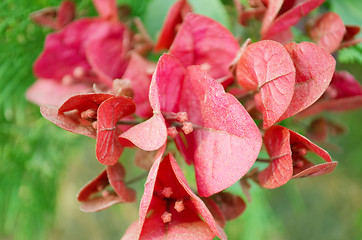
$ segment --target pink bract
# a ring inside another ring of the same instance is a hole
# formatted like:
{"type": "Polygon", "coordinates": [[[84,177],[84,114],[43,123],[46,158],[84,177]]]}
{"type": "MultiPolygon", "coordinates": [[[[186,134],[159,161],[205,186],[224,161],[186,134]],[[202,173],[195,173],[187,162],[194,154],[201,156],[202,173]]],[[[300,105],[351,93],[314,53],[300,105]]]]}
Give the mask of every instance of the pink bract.
{"type": "Polygon", "coordinates": [[[188,185],[180,169],[172,155],[168,155],[161,161],[162,154],[159,155],[150,171],[146,181],[144,194],[141,201],[140,214],[139,222],[134,223],[127,231],[121,240],[136,239],[151,239],[155,240],[160,239],[176,239],[180,240],[187,239],[213,239],[216,235],[222,239],[227,238],[224,232],[221,228],[215,221],[212,215],[207,208],[203,201],[194,194],[188,185]]]}
{"type": "Polygon", "coordinates": [[[270,165],[259,173],[258,177],[260,185],[266,188],[275,188],[283,185],[293,178],[322,175],[333,171],[337,164],[337,162],[332,161],[328,153],[324,150],[316,145],[306,138],[299,134],[281,126],[272,126],[265,132],[264,139],[264,143],[270,157],[270,165]],[[305,157],[307,151],[313,152],[326,161],[326,163],[315,165],[308,161],[305,157]]]}
{"type": "Polygon", "coordinates": [[[250,45],[248,46],[238,62],[236,70],[237,82],[244,88],[250,90],[260,90],[262,103],[263,123],[264,128],[267,128],[274,124],[284,113],[287,109],[291,101],[294,92],[295,78],[295,70],[293,62],[285,48],[280,43],[268,40],[264,40],[250,45]]]}

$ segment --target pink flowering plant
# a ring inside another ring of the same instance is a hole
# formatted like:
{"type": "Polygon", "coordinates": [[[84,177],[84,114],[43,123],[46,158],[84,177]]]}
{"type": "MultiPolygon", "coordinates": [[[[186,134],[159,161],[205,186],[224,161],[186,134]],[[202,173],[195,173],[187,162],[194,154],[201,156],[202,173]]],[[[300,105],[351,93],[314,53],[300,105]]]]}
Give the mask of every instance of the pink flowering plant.
{"type": "Polygon", "coordinates": [[[76,8],[73,2],[64,0],[53,15],[41,11],[31,17],[36,23],[55,30],[46,37],[43,51],[32,66],[37,80],[27,91],[27,98],[40,106],[41,114],[51,122],[68,131],[96,139],[95,154],[99,162],[105,166],[105,170],[83,187],[77,197],[82,211],[89,212],[99,211],[119,203],[125,204],[136,201],[136,195],[143,195],[140,202],[139,219],[130,226],[121,239],[125,240],[142,239],[228,239],[223,229],[226,222],[241,216],[251,198],[248,191],[252,187],[273,188],[280,187],[295,178],[317,176],[333,172],[337,165],[328,152],[313,142],[327,142],[329,130],[341,129],[339,125],[324,118],[320,113],[324,111],[345,111],[362,107],[362,87],[352,75],[345,71],[335,72],[336,60],[331,54],[361,42],[356,36],[359,26],[346,26],[336,13],[330,12],[309,16],[310,12],[317,9],[324,1],[307,0],[297,1],[269,0],[249,1],[246,5],[234,0],[234,26],[247,29],[259,25],[257,36],[234,35],[220,23],[206,16],[195,13],[192,4],[186,0],[178,0],[171,6],[155,43],[138,18],[120,21],[120,13],[115,0],[92,0],[99,16],[95,17],[76,18],[76,8]],[[133,176],[144,183],[144,190],[131,188],[132,181],[124,181],[128,169],[119,160],[125,148],[132,148],[144,155],[135,159],[136,165],[146,170],[148,179],[133,176]],[[188,183],[183,172],[183,161],[194,168],[195,182],[188,183]],[[310,41],[294,42],[293,29],[299,27],[310,41]],[[239,185],[247,199],[228,190],[234,184],[239,185]],[[301,131],[300,123],[307,117],[312,118],[310,126],[301,131]],[[297,131],[311,136],[310,140],[297,131]]]}

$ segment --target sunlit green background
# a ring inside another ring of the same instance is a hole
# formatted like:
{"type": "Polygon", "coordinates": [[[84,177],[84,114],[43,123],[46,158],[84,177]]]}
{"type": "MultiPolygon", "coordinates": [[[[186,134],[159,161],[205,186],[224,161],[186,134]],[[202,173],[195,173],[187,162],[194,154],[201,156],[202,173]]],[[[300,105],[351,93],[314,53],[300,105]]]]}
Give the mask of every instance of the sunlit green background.
{"type": "MultiPolygon", "coordinates": [[[[89,180],[101,172],[102,167],[94,157],[94,141],[85,137],[69,133],[55,126],[41,117],[38,107],[26,101],[24,94],[27,88],[35,81],[31,68],[33,62],[41,51],[45,36],[49,32],[34,24],[28,18],[29,13],[45,7],[59,5],[59,0],[1,0],[0,5],[0,239],[28,240],[59,239],[95,240],[102,239],[119,239],[130,223],[137,219],[138,211],[138,203],[114,206],[102,212],[96,213],[81,213],[75,197],[78,190],[89,180]]],[[[246,212],[238,219],[228,223],[225,229],[230,239],[272,239],[285,240],[323,239],[336,240],[343,239],[360,240],[362,235],[362,133],[361,128],[362,110],[341,114],[327,114],[328,118],[344,124],[348,129],[346,135],[334,137],[326,148],[339,163],[335,173],[320,177],[295,180],[280,188],[272,190],[267,190],[256,187],[252,187],[252,201],[248,206],[246,212]]],[[[151,35],[155,37],[173,0],[118,0],[119,3],[128,4],[132,15],[140,16],[151,35]]],[[[362,0],[329,0],[323,6],[324,10],[332,10],[338,12],[347,24],[362,25],[362,0]]],[[[196,12],[208,15],[218,20],[231,30],[236,31],[232,23],[234,21],[222,4],[229,4],[233,1],[207,0],[190,0],[196,12]]],[[[348,69],[362,82],[362,46],[347,49],[337,57],[343,62],[337,65],[337,69],[348,69]]],[[[85,15],[94,15],[95,11],[90,0],[76,0],[79,13],[85,15]]],[[[122,163],[132,168],[132,151],[122,157],[122,163]]],[[[142,182],[134,185],[142,193],[142,182]]],[[[130,172],[128,177],[130,178],[136,173],[130,172]]]]}

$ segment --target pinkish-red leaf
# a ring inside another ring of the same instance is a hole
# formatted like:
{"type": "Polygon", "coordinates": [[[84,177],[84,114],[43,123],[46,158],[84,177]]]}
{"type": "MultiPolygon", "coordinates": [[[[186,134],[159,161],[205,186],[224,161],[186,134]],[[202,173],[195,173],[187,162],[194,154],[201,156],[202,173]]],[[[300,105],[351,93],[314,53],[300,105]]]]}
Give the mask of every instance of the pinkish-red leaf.
{"type": "Polygon", "coordinates": [[[242,177],[250,168],[253,164],[257,156],[261,146],[261,136],[257,127],[252,119],[237,99],[224,91],[223,87],[197,66],[192,66],[187,69],[187,75],[182,85],[179,107],[179,111],[187,112],[189,121],[194,125],[194,131],[188,135],[186,144],[179,140],[178,143],[187,153],[183,152],[188,161],[194,163],[195,167],[198,189],[200,196],[209,196],[230,186],[242,177]]]}
{"type": "Polygon", "coordinates": [[[58,109],[56,106],[48,105],[44,105],[40,107],[40,111],[43,117],[60,127],[68,131],[75,133],[80,134],[91,137],[92,138],[96,138],[96,131],[92,125],[92,122],[85,120],[81,118],[80,117],[78,112],[72,111],[65,113],[60,114],[58,113],[58,109]]]}
{"type": "Polygon", "coordinates": [[[237,65],[237,79],[239,84],[245,89],[254,90],[260,89],[262,102],[263,124],[264,128],[267,128],[274,124],[283,114],[287,109],[293,96],[295,81],[295,69],[292,61],[287,51],[280,43],[268,40],[264,40],[250,45],[246,48],[237,65]]]}
{"type": "Polygon", "coordinates": [[[343,38],[343,41],[348,41],[353,40],[356,35],[360,32],[360,27],[356,25],[345,25],[346,31],[346,32],[343,38]]]}
{"type": "Polygon", "coordinates": [[[362,87],[358,80],[351,74],[350,73],[346,71],[342,71],[338,72],[336,71],[333,76],[332,80],[329,87],[333,89],[335,95],[334,97],[338,99],[339,98],[343,98],[355,96],[362,96],[362,87]]]}
{"type": "Polygon", "coordinates": [[[26,98],[30,101],[38,105],[54,105],[59,106],[66,100],[72,96],[84,92],[84,93],[89,90],[89,86],[81,83],[68,86],[64,85],[59,82],[47,79],[43,79],[41,78],[36,81],[26,92],[26,98]]]}
{"type": "Polygon", "coordinates": [[[274,20],[272,24],[269,24],[270,20],[266,21],[268,23],[269,27],[267,28],[263,28],[262,39],[269,39],[275,35],[276,35],[290,27],[293,26],[298,23],[298,22],[302,17],[306,15],[311,11],[321,5],[324,1],[325,0],[301,0],[303,1],[298,1],[298,4],[294,6],[293,7],[276,18],[274,20]]]}
{"type": "Polygon", "coordinates": [[[321,97],[327,88],[332,78],[335,68],[335,60],[327,51],[310,42],[303,42],[298,44],[293,42],[285,45],[285,46],[293,61],[296,69],[296,79],[293,97],[289,106],[285,113],[280,117],[279,121],[294,115],[308,107],[321,97]]]}
{"type": "Polygon", "coordinates": [[[117,21],[118,17],[117,1],[115,0],[93,0],[93,3],[97,11],[101,17],[108,20],[117,21]]]}
{"type": "Polygon", "coordinates": [[[122,141],[125,139],[131,142],[138,147],[146,151],[153,151],[158,149],[166,142],[167,138],[167,130],[164,118],[162,116],[159,112],[158,114],[154,114],[151,118],[146,121],[136,125],[120,135],[122,141]]]}
{"type": "Polygon", "coordinates": [[[312,39],[317,45],[322,47],[331,53],[338,49],[342,41],[344,35],[346,31],[346,29],[342,20],[339,15],[333,12],[327,12],[318,18],[315,24],[312,28],[309,33],[312,39]]]}
{"type": "Polygon", "coordinates": [[[239,45],[233,35],[224,27],[216,21],[201,15],[189,13],[186,17],[170,48],[170,53],[180,60],[180,61],[184,66],[197,65],[201,65],[204,69],[208,71],[211,76],[216,79],[230,75],[229,71],[229,67],[237,53],[239,45]]]}
{"type": "Polygon", "coordinates": [[[191,12],[191,7],[188,3],[187,0],[178,0],[173,4],[169,10],[162,28],[157,41],[155,44],[154,50],[157,51],[164,49],[168,49],[171,45],[176,35],[178,26],[182,23],[183,20],[187,13],[191,12]]]}
{"type": "Polygon", "coordinates": [[[128,115],[132,114],[135,110],[135,105],[131,98],[121,96],[107,99],[99,106],[97,114],[97,137],[96,152],[97,158],[102,164],[107,165],[111,165],[115,164],[118,160],[123,150],[123,147],[118,140],[119,132],[117,129],[117,121],[128,115]]]}
{"type": "Polygon", "coordinates": [[[258,178],[260,185],[265,188],[275,188],[283,185],[289,181],[292,178],[293,172],[292,153],[290,145],[290,135],[289,130],[283,127],[279,126],[272,126],[265,132],[264,137],[264,143],[268,152],[271,161],[269,166],[259,173],[258,178]]]}

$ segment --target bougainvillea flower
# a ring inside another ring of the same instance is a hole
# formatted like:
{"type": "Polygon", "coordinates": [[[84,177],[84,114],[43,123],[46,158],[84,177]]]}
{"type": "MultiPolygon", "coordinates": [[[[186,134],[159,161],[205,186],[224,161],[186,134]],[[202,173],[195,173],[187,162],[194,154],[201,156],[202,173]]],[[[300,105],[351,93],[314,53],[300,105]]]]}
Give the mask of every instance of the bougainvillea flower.
{"type": "Polygon", "coordinates": [[[50,7],[31,13],[30,17],[32,21],[42,26],[49,27],[55,30],[60,30],[73,20],[74,20],[75,16],[75,5],[72,1],[64,0],[66,1],[62,1],[62,2],[58,8],[54,8],[50,7]]]}
{"type": "Polygon", "coordinates": [[[344,126],[340,124],[333,122],[329,120],[324,117],[323,117],[318,118],[313,120],[308,128],[307,133],[308,138],[314,141],[322,142],[326,141],[329,135],[339,135],[345,133],[346,130],[344,126]]]}
{"type": "Polygon", "coordinates": [[[155,43],[154,50],[157,51],[164,49],[169,49],[176,35],[179,26],[183,21],[187,13],[191,12],[192,11],[191,7],[187,1],[188,0],[178,0],[173,4],[169,10],[167,15],[165,21],[158,38],[157,42],[155,43]]]}
{"type": "Polygon", "coordinates": [[[207,17],[189,12],[185,18],[170,48],[169,52],[181,61],[180,62],[185,66],[196,65],[200,65],[215,79],[224,78],[231,75],[229,71],[229,66],[234,59],[239,49],[239,44],[231,33],[226,28],[216,21],[207,17]]]}
{"type": "Polygon", "coordinates": [[[298,44],[294,42],[292,42],[285,45],[286,50],[287,49],[296,69],[296,75],[294,93],[290,104],[285,112],[278,121],[288,118],[305,109],[311,105],[320,98],[327,88],[332,79],[335,68],[335,59],[324,49],[310,42],[303,42],[298,44]],[[319,63],[323,62],[323,64],[319,63]]]}
{"type": "Polygon", "coordinates": [[[211,240],[216,236],[222,239],[227,239],[226,235],[222,229],[218,224],[202,200],[194,194],[188,185],[184,176],[173,156],[170,154],[161,161],[162,153],[158,158],[151,169],[146,181],[144,194],[142,198],[140,207],[139,220],[131,225],[121,240],[148,239],[156,240],[161,239],[185,240],[183,239],[211,240]]]}
{"type": "Polygon", "coordinates": [[[116,163],[122,152],[123,148],[118,139],[118,137],[122,132],[117,125],[117,121],[131,114],[135,111],[135,105],[131,98],[123,96],[116,96],[109,94],[96,93],[90,94],[77,95],[70,98],[60,107],[46,105],[41,107],[41,113],[45,118],[62,128],[68,131],[88,136],[97,139],[96,148],[97,159],[103,164],[108,165],[112,165],[116,163]]]}
{"type": "Polygon", "coordinates": [[[326,151],[319,147],[303,136],[284,127],[280,126],[273,126],[266,130],[264,137],[264,143],[270,158],[270,165],[259,173],[259,183],[266,188],[275,188],[283,185],[293,178],[324,175],[331,172],[335,169],[337,162],[331,160],[330,156],[326,151]],[[306,155],[309,150],[321,157],[326,163],[315,165],[306,159],[306,155]]]}
{"type": "MultiPolygon", "coordinates": [[[[113,14],[116,14],[117,8],[115,0],[109,0],[105,1],[94,1],[97,9],[101,9],[101,16],[96,18],[86,18],[74,21],[58,32],[49,34],[46,39],[43,51],[34,64],[34,73],[41,81],[38,85],[50,80],[55,83],[51,85],[55,88],[61,87],[64,96],[67,88],[69,92],[67,98],[74,94],[72,87],[76,84],[83,85],[83,88],[91,88],[94,83],[101,85],[109,89],[112,87],[112,79],[122,77],[128,63],[128,58],[127,53],[131,46],[130,33],[126,26],[114,19],[117,17],[110,17],[106,10],[112,5],[115,10],[113,14]],[[102,5],[109,6],[106,8],[102,5]]],[[[41,104],[49,104],[52,100],[38,98],[36,101],[41,104]]],[[[36,90],[42,91],[40,86],[32,90],[32,94],[28,94],[29,97],[36,96],[36,90]]]]}
{"type": "Polygon", "coordinates": [[[360,83],[354,77],[354,76],[346,71],[334,72],[332,80],[327,90],[320,100],[299,114],[298,117],[305,117],[309,116],[314,115],[323,111],[338,111],[338,112],[356,109],[362,107],[362,88],[360,83]]]}
{"type": "Polygon", "coordinates": [[[252,166],[257,156],[261,146],[261,138],[259,130],[252,119],[237,99],[224,91],[223,87],[198,66],[189,66],[186,71],[178,59],[168,54],[164,54],[160,59],[152,80],[150,91],[150,103],[154,110],[154,116],[149,120],[133,127],[120,136],[129,140],[137,146],[145,150],[154,150],[160,147],[165,143],[167,136],[166,123],[168,127],[174,125],[185,138],[176,135],[175,140],[186,161],[194,164],[199,194],[203,196],[209,196],[230,186],[242,177],[252,166]],[[177,122],[173,119],[168,118],[165,113],[187,113],[187,122],[177,122]]]}
{"type": "MultiPolygon", "coordinates": [[[[261,30],[262,39],[272,39],[276,40],[275,37],[282,32],[286,31],[292,26],[298,23],[299,20],[306,15],[311,11],[321,5],[325,0],[310,0],[294,1],[294,6],[288,6],[288,8],[283,8],[284,2],[280,0],[276,1],[268,1],[268,9],[264,15],[263,24],[261,30]]],[[[285,1],[285,5],[286,4],[291,1],[285,1]]]]}
{"type": "Polygon", "coordinates": [[[93,212],[102,210],[107,208],[115,204],[119,203],[132,202],[136,200],[136,192],[132,189],[128,188],[125,184],[124,180],[125,176],[125,168],[119,163],[115,164],[107,167],[101,174],[91,181],[84,186],[80,191],[77,196],[78,201],[82,202],[80,209],[85,212],[93,212]],[[114,191],[107,189],[108,185],[112,187],[114,191]]]}
{"type": "Polygon", "coordinates": [[[268,40],[265,40],[249,45],[237,63],[236,71],[237,81],[244,89],[251,90],[259,90],[261,95],[261,110],[263,114],[263,124],[264,128],[267,128],[274,124],[283,114],[287,109],[293,97],[295,81],[295,70],[293,62],[284,46],[277,42],[268,40]]]}
{"type": "Polygon", "coordinates": [[[309,34],[312,40],[318,45],[324,48],[331,53],[338,49],[341,43],[346,32],[345,26],[342,20],[339,15],[333,12],[327,12],[319,17],[316,21],[312,28],[310,29],[309,34]]]}

